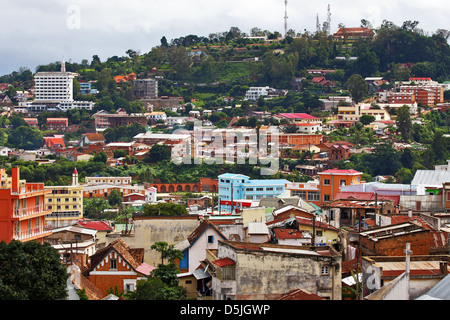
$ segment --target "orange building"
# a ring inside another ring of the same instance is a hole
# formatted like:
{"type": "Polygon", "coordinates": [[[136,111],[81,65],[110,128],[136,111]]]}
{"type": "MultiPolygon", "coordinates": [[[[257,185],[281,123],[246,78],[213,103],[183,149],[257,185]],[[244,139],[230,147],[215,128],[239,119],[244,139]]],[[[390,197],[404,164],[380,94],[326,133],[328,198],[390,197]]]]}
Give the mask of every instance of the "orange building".
{"type": "Polygon", "coordinates": [[[319,177],[320,195],[320,206],[328,202],[333,201],[336,195],[339,191],[342,186],[348,185],[361,184],[361,177],[362,173],[352,169],[331,169],[318,173],[319,177]]]}
{"type": "Polygon", "coordinates": [[[45,216],[53,212],[46,207],[44,200],[45,195],[53,191],[44,189],[44,183],[28,183],[24,180],[20,180],[20,167],[14,167],[10,178],[6,177],[6,173],[4,169],[2,171],[2,186],[0,190],[0,241],[4,241],[8,243],[13,240],[18,240],[24,242],[36,240],[43,244],[43,238],[53,233],[45,228],[45,216]]]}
{"type": "Polygon", "coordinates": [[[321,143],[322,143],[322,137],[324,137],[320,134],[308,134],[294,133],[292,134],[280,134],[279,137],[279,141],[280,145],[287,144],[294,146],[307,145],[317,145],[321,143]]]}

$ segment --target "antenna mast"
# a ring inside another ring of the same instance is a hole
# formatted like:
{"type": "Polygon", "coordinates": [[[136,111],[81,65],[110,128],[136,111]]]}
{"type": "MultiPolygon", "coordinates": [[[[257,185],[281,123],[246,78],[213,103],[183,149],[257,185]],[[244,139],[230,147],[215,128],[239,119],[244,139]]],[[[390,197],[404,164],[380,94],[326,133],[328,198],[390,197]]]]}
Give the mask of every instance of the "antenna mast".
{"type": "Polygon", "coordinates": [[[316,20],[316,33],[319,34],[320,32],[320,26],[319,17],[317,13],[316,20]]]}

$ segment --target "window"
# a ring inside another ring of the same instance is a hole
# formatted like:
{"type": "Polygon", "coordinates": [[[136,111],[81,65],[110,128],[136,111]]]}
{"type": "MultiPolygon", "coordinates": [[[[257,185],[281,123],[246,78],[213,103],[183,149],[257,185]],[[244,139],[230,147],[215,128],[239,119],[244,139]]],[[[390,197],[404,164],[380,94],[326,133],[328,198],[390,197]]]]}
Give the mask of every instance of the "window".
{"type": "Polygon", "coordinates": [[[266,187],[266,191],[273,191],[273,188],[272,187],[268,187],[267,189],[266,187]]]}
{"type": "Polygon", "coordinates": [[[328,275],[329,273],[329,267],[327,266],[322,266],[321,270],[321,274],[324,275],[328,275]]]}
{"type": "Polygon", "coordinates": [[[308,192],[307,201],[319,201],[320,199],[320,193],[318,192],[308,192]]]}
{"type": "Polygon", "coordinates": [[[339,183],[339,185],[344,186],[346,185],[346,180],[340,180],[339,183]]]}
{"type": "Polygon", "coordinates": [[[208,243],[214,243],[214,236],[210,235],[209,237],[208,235],[208,241],[207,239],[208,243]]]}
{"type": "Polygon", "coordinates": [[[117,269],[117,259],[115,258],[111,258],[110,263],[110,269],[117,269]]]}
{"type": "Polygon", "coordinates": [[[330,195],[329,194],[325,194],[324,197],[324,201],[330,201],[330,195]]]}
{"type": "Polygon", "coordinates": [[[256,188],[256,191],[263,191],[263,188],[256,188]]]}
{"type": "Polygon", "coordinates": [[[324,179],[324,185],[330,185],[330,179],[324,179]]]}

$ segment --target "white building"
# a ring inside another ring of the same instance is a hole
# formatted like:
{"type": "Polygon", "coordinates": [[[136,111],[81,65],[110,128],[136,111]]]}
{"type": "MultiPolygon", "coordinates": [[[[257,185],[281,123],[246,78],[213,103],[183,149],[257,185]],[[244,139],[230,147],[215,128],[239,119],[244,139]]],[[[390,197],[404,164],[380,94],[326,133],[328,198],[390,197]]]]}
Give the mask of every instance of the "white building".
{"type": "Polygon", "coordinates": [[[73,101],[73,80],[78,74],[71,72],[66,72],[65,63],[62,59],[61,66],[61,71],[57,72],[38,72],[34,75],[35,87],[35,100],[26,104],[28,110],[32,112],[53,111],[66,111],[72,109],[83,109],[92,110],[94,106],[94,102],[84,101],[73,101]]]}
{"type": "Polygon", "coordinates": [[[245,100],[253,101],[257,101],[258,100],[260,96],[268,96],[269,94],[270,87],[266,86],[267,87],[250,87],[248,91],[247,89],[245,96],[245,100]]]}

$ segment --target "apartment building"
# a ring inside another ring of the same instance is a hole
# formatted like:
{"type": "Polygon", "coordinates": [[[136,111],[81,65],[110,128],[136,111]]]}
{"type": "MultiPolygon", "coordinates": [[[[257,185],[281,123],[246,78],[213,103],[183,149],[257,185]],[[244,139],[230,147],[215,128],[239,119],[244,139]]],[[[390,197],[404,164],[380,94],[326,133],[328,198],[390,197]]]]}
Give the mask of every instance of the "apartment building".
{"type": "Polygon", "coordinates": [[[437,85],[429,84],[425,84],[421,85],[404,85],[400,86],[399,91],[401,93],[406,94],[406,93],[414,95],[417,102],[423,105],[428,106],[432,106],[444,102],[444,87],[441,85],[435,84],[437,85]]]}
{"type": "Polygon", "coordinates": [[[321,192],[320,206],[333,200],[339,191],[342,186],[361,184],[361,179],[362,173],[352,169],[331,169],[318,173],[319,177],[319,181],[321,192]]]}
{"type": "Polygon", "coordinates": [[[285,187],[290,193],[290,196],[298,196],[318,206],[321,206],[332,201],[343,186],[355,185],[361,183],[361,179],[362,173],[352,169],[330,169],[318,173],[319,179],[309,181],[306,183],[300,183],[288,182],[285,187]]]}
{"type": "Polygon", "coordinates": [[[47,118],[46,123],[48,131],[49,130],[66,131],[68,127],[68,118],[47,118]]]}
{"type": "Polygon", "coordinates": [[[72,184],[68,186],[51,186],[45,187],[46,190],[50,190],[52,192],[45,196],[45,203],[48,210],[51,210],[51,214],[47,215],[45,218],[47,225],[56,228],[72,225],[76,224],[79,219],[83,218],[83,186],[78,183],[78,173],[75,167],[72,177],[72,184]]]}
{"type": "Polygon", "coordinates": [[[52,213],[45,205],[45,196],[51,192],[45,189],[43,183],[28,183],[24,180],[20,179],[20,167],[13,167],[11,177],[8,177],[4,169],[0,169],[1,177],[0,200],[1,211],[0,209],[0,241],[4,241],[8,243],[13,240],[25,242],[35,240],[43,244],[45,237],[51,235],[51,231],[45,226],[45,215],[52,213]]]}
{"type": "Polygon", "coordinates": [[[137,80],[133,80],[133,84],[134,94],[136,98],[153,99],[158,97],[158,81],[154,79],[135,79],[137,80]]]}
{"type": "Polygon", "coordinates": [[[129,176],[125,177],[103,177],[96,176],[92,177],[85,177],[85,184],[88,185],[102,184],[121,185],[131,185],[132,183],[132,177],[129,176]]]}
{"type": "Polygon", "coordinates": [[[133,124],[138,123],[143,126],[147,126],[147,119],[146,115],[142,114],[133,114],[129,115],[124,111],[119,110],[117,114],[111,114],[105,110],[101,110],[93,115],[95,123],[96,132],[101,132],[109,128],[113,128],[122,125],[128,126],[133,124]]]}
{"type": "Polygon", "coordinates": [[[226,173],[218,176],[218,193],[220,212],[234,212],[238,209],[240,209],[240,202],[236,200],[259,200],[263,198],[274,197],[284,194],[285,186],[289,181],[282,179],[252,180],[247,176],[240,174],[226,173]]]}

